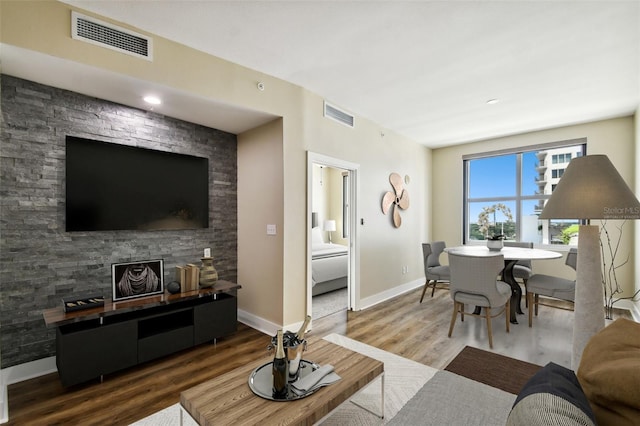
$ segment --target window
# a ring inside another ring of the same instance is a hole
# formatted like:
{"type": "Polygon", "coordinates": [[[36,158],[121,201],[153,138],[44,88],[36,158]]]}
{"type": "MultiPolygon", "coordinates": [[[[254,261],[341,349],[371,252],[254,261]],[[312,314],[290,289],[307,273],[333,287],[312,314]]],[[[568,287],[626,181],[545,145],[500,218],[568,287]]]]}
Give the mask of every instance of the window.
{"type": "Polygon", "coordinates": [[[560,153],[562,154],[558,154],[552,155],[552,163],[555,164],[567,163],[571,161],[572,155],[572,153],[560,153]]]}
{"type": "Polygon", "coordinates": [[[537,244],[574,244],[577,220],[539,220],[538,217],[566,168],[566,165],[571,159],[586,154],[586,139],[574,140],[463,157],[465,189],[464,194],[464,242],[483,240],[495,235],[504,235],[507,240],[524,241],[531,241],[537,244]],[[550,164],[565,164],[563,168],[551,168],[550,164]]]}

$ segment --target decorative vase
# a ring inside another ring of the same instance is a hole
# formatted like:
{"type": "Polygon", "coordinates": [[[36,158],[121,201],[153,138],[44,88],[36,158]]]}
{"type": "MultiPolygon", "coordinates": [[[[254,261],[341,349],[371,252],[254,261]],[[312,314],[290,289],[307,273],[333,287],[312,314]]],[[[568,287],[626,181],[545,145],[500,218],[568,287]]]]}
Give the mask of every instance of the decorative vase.
{"type": "Polygon", "coordinates": [[[200,269],[200,276],[199,283],[200,287],[211,287],[217,282],[218,278],[218,274],[216,270],[213,265],[213,257],[201,257],[202,265],[200,269]]]}
{"type": "Polygon", "coordinates": [[[489,250],[494,251],[499,251],[503,248],[504,244],[502,239],[493,240],[489,239],[488,241],[487,239],[487,246],[489,250]]]}

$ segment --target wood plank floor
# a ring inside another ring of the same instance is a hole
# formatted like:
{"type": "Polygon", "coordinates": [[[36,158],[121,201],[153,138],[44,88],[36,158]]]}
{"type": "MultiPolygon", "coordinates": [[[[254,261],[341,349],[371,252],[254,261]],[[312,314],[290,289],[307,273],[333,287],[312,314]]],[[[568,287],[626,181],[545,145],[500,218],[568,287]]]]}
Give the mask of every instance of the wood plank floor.
{"type": "MultiPolygon", "coordinates": [[[[8,392],[10,425],[113,425],[127,425],[178,402],[180,392],[218,375],[261,357],[266,357],[270,337],[239,323],[237,333],[214,344],[207,344],[118,373],[105,376],[103,383],[95,382],[64,389],[55,373],[9,386],[8,392]]],[[[422,305],[418,303],[421,290],[416,290],[365,310],[357,312],[341,312],[313,321],[313,329],[308,336],[308,345],[329,334],[337,333],[413,360],[441,369],[467,344],[487,349],[484,319],[465,317],[464,323],[457,321],[452,338],[446,337],[453,306],[447,290],[438,290],[432,299],[427,295],[422,305]]],[[[558,335],[551,345],[570,352],[570,344],[558,329],[571,327],[573,314],[567,311],[542,307],[532,330],[527,327],[525,316],[519,317],[521,324],[512,327],[510,335],[505,335],[503,328],[504,320],[501,316],[494,320],[494,344],[497,351],[508,352],[517,345],[520,355],[514,357],[540,364],[544,356],[551,358],[555,356],[545,349],[541,334],[548,340],[553,333],[558,335]],[[512,343],[519,334],[518,344],[512,343]]]]}

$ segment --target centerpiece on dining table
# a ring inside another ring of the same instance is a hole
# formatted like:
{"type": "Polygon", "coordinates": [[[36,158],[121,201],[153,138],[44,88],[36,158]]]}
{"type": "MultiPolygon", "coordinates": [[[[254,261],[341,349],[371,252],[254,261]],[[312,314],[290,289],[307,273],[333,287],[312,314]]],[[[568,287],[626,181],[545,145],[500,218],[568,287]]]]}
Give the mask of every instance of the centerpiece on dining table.
{"type": "Polygon", "coordinates": [[[503,240],[505,240],[507,234],[511,234],[513,227],[513,215],[510,208],[503,203],[497,203],[490,206],[484,206],[478,216],[478,231],[484,236],[487,241],[487,247],[493,251],[500,251],[504,246],[503,240]]]}
{"type": "Polygon", "coordinates": [[[487,239],[487,246],[489,250],[494,251],[501,251],[504,246],[504,242],[505,236],[503,235],[496,235],[487,239]]]}

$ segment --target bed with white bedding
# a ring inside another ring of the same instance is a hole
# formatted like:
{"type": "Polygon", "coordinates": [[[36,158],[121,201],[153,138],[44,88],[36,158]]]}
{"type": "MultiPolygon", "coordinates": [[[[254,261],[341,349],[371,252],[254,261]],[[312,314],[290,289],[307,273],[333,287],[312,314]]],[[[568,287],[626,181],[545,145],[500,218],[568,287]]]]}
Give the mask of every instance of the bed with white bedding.
{"type": "Polygon", "coordinates": [[[313,286],[312,295],[314,296],[347,287],[348,263],[348,250],[347,246],[330,243],[325,243],[320,228],[318,227],[312,229],[312,280],[313,286]]]}

